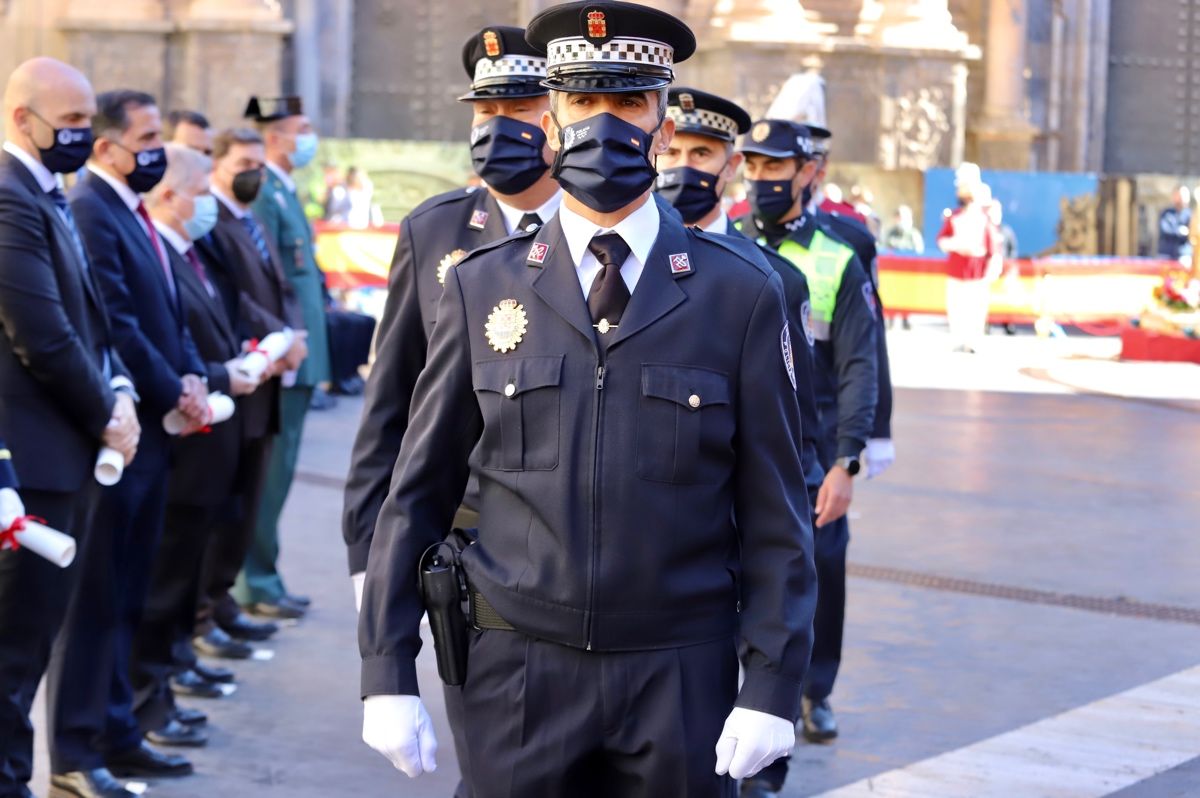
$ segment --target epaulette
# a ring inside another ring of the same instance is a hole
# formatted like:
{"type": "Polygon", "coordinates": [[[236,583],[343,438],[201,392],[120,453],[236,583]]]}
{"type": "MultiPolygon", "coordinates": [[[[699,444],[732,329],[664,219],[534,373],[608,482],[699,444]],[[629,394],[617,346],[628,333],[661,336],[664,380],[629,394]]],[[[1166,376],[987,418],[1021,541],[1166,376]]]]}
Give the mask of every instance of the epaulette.
{"type": "Polygon", "coordinates": [[[457,263],[456,268],[461,268],[467,261],[472,260],[477,256],[505,245],[536,235],[539,229],[535,229],[529,230],[519,230],[508,236],[485,243],[473,249],[457,263]]]}
{"type": "Polygon", "coordinates": [[[758,268],[764,274],[768,276],[774,272],[766,261],[757,244],[749,239],[705,232],[705,231],[692,227],[691,231],[697,238],[717,245],[739,257],[758,268]]]}
{"type": "Polygon", "coordinates": [[[412,210],[408,216],[413,219],[435,208],[474,197],[480,189],[472,187],[457,188],[426,199],[412,210]]]}

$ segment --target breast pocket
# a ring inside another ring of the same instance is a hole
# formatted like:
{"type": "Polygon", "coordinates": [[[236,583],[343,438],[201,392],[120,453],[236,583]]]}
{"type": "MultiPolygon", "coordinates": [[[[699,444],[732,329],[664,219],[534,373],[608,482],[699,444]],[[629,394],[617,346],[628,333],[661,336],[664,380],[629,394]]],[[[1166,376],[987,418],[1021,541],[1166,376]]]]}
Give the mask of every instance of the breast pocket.
{"type": "Polygon", "coordinates": [[[559,356],[505,358],[475,362],[473,373],[474,383],[484,422],[484,429],[478,448],[481,465],[485,469],[509,471],[552,470],[557,467],[559,458],[561,381],[563,357],[559,356]]]}
{"type": "Polygon", "coordinates": [[[637,475],[643,479],[678,484],[713,484],[721,481],[728,472],[733,450],[734,418],[728,377],[721,373],[701,368],[661,364],[643,364],[642,369],[642,394],[638,414],[637,475]]]}

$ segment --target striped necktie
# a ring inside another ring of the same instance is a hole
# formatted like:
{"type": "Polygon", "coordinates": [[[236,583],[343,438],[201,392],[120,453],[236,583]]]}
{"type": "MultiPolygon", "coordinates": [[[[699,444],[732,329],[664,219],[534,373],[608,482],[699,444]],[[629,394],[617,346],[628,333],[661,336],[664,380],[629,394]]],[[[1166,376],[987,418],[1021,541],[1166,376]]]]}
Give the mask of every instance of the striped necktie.
{"type": "Polygon", "coordinates": [[[259,226],[253,216],[248,214],[243,216],[239,220],[251,238],[258,253],[263,263],[270,264],[270,254],[265,239],[259,226]]]}
{"type": "Polygon", "coordinates": [[[47,193],[57,208],[61,217],[71,232],[72,242],[85,272],[89,270],[90,264],[77,227],[68,201],[61,189],[56,186],[47,193]]]}

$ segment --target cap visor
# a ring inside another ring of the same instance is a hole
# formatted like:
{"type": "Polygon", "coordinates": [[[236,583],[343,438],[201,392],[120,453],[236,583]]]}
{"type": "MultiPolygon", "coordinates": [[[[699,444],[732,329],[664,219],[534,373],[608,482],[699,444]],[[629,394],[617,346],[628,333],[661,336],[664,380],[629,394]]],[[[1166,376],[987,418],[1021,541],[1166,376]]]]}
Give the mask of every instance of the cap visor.
{"type": "Polygon", "coordinates": [[[599,75],[595,76],[573,75],[569,77],[549,78],[541,82],[542,86],[552,90],[574,93],[613,93],[650,91],[667,87],[671,81],[664,78],[641,76],[623,76],[599,75]]]}

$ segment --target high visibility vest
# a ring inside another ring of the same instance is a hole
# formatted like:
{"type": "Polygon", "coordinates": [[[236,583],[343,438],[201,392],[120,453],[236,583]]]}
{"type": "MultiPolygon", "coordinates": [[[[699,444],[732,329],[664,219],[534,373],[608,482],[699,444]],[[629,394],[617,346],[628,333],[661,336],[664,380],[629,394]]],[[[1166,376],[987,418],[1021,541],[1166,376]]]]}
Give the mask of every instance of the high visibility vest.
{"type": "Polygon", "coordinates": [[[808,283],[811,307],[811,321],[814,337],[818,340],[828,341],[836,307],[836,300],[845,270],[854,254],[851,248],[830,238],[819,229],[814,232],[810,247],[806,248],[791,239],[783,241],[776,251],[803,273],[808,283]]]}

